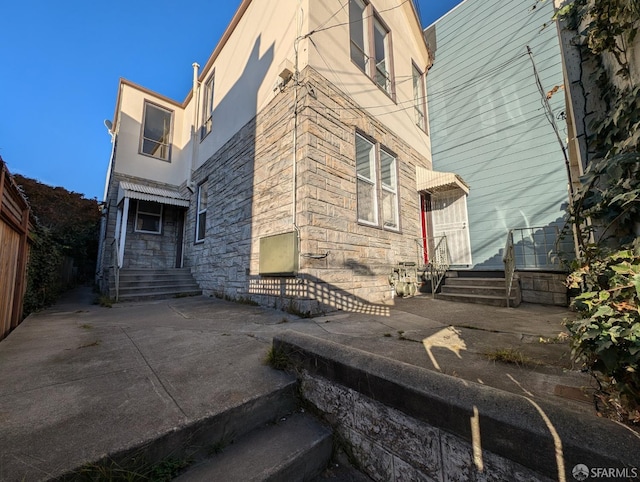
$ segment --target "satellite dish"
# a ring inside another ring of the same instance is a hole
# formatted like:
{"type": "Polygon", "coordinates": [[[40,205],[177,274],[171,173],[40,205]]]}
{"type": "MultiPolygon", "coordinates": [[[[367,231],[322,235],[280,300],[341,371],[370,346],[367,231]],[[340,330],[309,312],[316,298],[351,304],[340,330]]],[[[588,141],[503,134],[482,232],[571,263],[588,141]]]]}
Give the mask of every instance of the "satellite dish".
{"type": "Polygon", "coordinates": [[[113,126],[112,122],[108,119],[105,119],[104,122],[104,124],[109,131],[111,131],[113,126]]]}

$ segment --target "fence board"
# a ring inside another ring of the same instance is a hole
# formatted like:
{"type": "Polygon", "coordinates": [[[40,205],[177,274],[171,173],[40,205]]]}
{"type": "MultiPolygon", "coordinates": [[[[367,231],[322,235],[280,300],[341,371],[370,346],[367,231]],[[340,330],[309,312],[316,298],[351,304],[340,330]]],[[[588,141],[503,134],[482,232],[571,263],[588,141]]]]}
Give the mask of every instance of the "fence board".
{"type": "Polygon", "coordinates": [[[12,179],[4,163],[0,157],[0,340],[21,322],[22,306],[25,288],[25,275],[29,249],[28,243],[30,210],[28,204],[12,179]]]}

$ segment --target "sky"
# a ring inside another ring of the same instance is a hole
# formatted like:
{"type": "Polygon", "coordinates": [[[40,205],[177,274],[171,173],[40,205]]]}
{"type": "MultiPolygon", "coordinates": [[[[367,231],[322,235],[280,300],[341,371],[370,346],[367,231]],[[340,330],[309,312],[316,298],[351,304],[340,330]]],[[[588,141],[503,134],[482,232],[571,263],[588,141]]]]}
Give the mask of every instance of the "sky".
{"type": "MultiPolygon", "coordinates": [[[[104,120],[113,118],[119,79],[123,77],[182,103],[191,87],[193,62],[205,64],[240,3],[240,0],[194,0],[185,3],[174,0],[122,0],[100,1],[74,0],[34,0],[27,2],[4,2],[0,10],[2,21],[0,28],[0,154],[12,174],[19,174],[102,201],[111,145],[104,120]]],[[[462,0],[418,0],[423,26],[428,26],[458,4],[462,0]]],[[[321,0],[335,3],[338,8],[345,0],[321,0]]]]}

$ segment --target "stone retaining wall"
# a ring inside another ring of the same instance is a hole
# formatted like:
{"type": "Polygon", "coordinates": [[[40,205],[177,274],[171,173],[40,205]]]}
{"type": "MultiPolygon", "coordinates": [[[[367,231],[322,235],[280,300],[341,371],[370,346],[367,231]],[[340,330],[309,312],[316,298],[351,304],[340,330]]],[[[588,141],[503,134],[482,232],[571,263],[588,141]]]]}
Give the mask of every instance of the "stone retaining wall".
{"type": "Polygon", "coordinates": [[[637,434],[610,421],[577,413],[531,397],[520,396],[420,368],[300,333],[287,332],[274,338],[274,347],[288,356],[300,374],[302,395],[332,426],[359,467],[376,481],[525,481],[574,480],[572,470],[578,463],[593,468],[617,468],[631,475],[637,472],[640,450],[637,434]]]}
{"type": "Polygon", "coordinates": [[[552,273],[536,272],[518,271],[517,275],[519,279],[523,302],[551,305],[564,306],[568,306],[568,300],[567,289],[565,282],[567,275],[563,273],[552,273]]]}

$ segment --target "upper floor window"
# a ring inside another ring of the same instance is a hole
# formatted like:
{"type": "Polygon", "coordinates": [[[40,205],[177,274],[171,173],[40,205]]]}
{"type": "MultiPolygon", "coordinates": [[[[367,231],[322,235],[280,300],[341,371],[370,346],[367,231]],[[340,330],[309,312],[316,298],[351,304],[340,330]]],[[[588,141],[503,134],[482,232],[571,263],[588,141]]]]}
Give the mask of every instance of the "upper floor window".
{"type": "Polygon", "coordinates": [[[206,234],[206,223],[207,201],[207,184],[206,182],[198,186],[197,202],[196,225],[196,243],[204,241],[206,234]]]}
{"type": "Polygon", "coordinates": [[[412,64],[412,78],[413,84],[414,106],[415,119],[416,125],[426,132],[427,132],[426,112],[426,98],[424,74],[417,68],[415,64],[412,64]]]}
{"type": "Polygon", "coordinates": [[[212,128],[213,101],[214,87],[214,75],[212,75],[206,82],[204,86],[203,105],[202,116],[201,139],[203,139],[207,134],[211,132],[212,128]]]}
{"type": "Polygon", "coordinates": [[[160,234],[162,226],[162,204],[148,201],[143,201],[139,200],[137,203],[137,207],[135,227],[135,231],[139,232],[155,234],[160,234]]]}
{"type": "Polygon", "coordinates": [[[171,145],[171,137],[173,112],[145,101],[141,146],[141,153],[167,161],[170,161],[171,145]]]}
{"type": "Polygon", "coordinates": [[[363,0],[349,0],[350,52],[352,61],[357,65],[381,88],[390,95],[392,94],[391,57],[390,38],[390,32],[382,20],[374,10],[371,4],[367,3],[363,0]]]}

